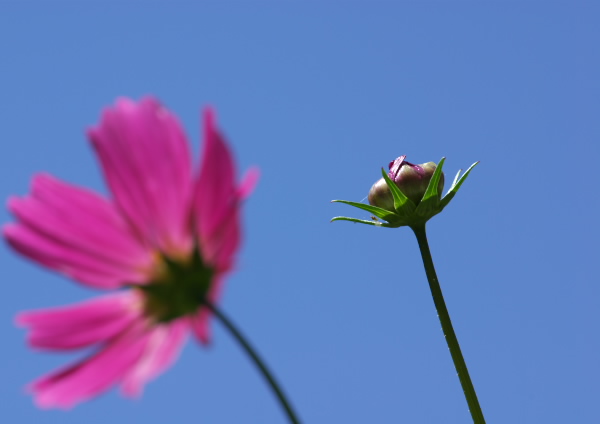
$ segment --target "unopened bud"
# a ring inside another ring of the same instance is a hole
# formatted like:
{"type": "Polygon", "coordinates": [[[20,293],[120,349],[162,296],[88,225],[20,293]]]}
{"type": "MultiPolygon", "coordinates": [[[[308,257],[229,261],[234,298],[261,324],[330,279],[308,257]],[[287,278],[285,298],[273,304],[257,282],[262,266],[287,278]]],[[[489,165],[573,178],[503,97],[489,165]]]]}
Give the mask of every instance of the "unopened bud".
{"type": "Polygon", "coordinates": [[[444,184],[444,177],[442,170],[446,158],[441,159],[437,165],[432,162],[416,165],[405,161],[406,156],[401,156],[389,164],[389,170],[387,174],[382,167],[381,172],[383,177],[373,185],[369,193],[368,198],[370,205],[344,200],[333,200],[333,202],[344,203],[370,213],[375,220],[369,220],[340,216],[334,217],[332,221],[342,220],[383,227],[394,228],[405,226],[415,227],[424,225],[429,219],[438,214],[448,205],[472,170],[479,162],[472,164],[461,176],[461,170],[457,173],[451,186],[443,198],[441,194],[444,184]]]}
{"type": "MultiPolygon", "coordinates": [[[[406,156],[403,155],[390,163],[388,176],[392,180],[405,196],[411,200],[416,206],[420,203],[427,189],[429,183],[436,169],[436,164],[432,162],[416,165],[405,161],[406,156]]],[[[368,196],[368,200],[370,204],[387,210],[394,211],[394,202],[392,194],[384,178],[382,178],[372,186],[368,196]]],[[[442,172],[438,185],[438,192],[441,199],[441,194],[444,184],[444,176],[442,172]]]]}

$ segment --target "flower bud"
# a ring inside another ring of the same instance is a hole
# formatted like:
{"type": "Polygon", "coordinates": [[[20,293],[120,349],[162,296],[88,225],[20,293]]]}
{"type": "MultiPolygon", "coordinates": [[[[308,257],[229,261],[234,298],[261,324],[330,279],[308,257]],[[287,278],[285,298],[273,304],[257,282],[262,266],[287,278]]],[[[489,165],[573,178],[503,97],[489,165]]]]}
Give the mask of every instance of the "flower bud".
{"type": "Polygon", "coordinates": [[[479,162],[473,164],[461,175],[462,170],[459,170],[451,186],[445,196],[441,194],[444,184],[444,177],[442,170],[446,158],[441,158],[438,164],[431,162],[415,165],[405,161],[406,156],[401,156],[389,164],[390,171],[386,173],[382,167],[381,171],[383,178],[376,182],[372,187],[368,195],[369,205],[362,203],[343,200],[335,200],[331,202],[340,202],[373,214],[372,220],[366,220],[342,216],[333,217],[332,221],[342,220],[388,228],[397,228],[403,226],[409,226],[413,228],[424,225],[429,219],[438,214],[450,203],[472,170],[479,162]],[[437,187],[432,183],[432,179],[437,182],[437,187]],[[429,183],[433,184],[428,192],[429,183]]]}
{"type": "MultiPolygon", "coordinates": [[[[420,203],[425,193],[436,168],[436,164],[432,162],[416,165],[405,161],[406,156],[403,155],[390,163],[388,176],[402,192],[407,197],[416,205],[420,203]]],[[[392,194],[384,178],[382,178],[372,186],[368,196],[368,200],[370,204],[390,211],[395,211],[394,202],[392,194]]],[[[438,190],[440,199],[444,184],[444,176],[442,172],[438,185],[438,190]]]]}

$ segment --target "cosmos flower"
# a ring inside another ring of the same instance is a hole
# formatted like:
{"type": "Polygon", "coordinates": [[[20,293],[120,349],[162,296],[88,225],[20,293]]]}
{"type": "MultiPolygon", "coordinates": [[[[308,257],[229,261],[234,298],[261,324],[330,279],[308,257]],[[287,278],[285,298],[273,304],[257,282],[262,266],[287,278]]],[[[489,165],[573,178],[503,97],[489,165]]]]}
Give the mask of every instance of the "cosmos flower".
{"type": "Polygon", "coordinates": [[[9,199],[9,208],[18,221],[3,227],[4,237],[16,251],[42,265],[65,275],[86,286],[114,292],[74,305],[19,313],[16,322],[29,329],[28,342],[35,349],[62,351],[93,347],[93,353],[79,362],[34,381],[29,387],[40,407],[69,408],[118,384],[125,396],[139,396],[145,383],[162,372],[174,362],[189,332],[203,343],[208,343],[210,311],[202,303],[204,299],[214,303],[219,297],[224,277],[233,267],[240,240],[240,203],[251,192],[258,178],[258,172],[252,169],[240,183],[236,183],[236,169],[228,146],[216,127],[214,113],[208,108],[204,113],[202,158],[198,173],[193,171],[187,140],[177,119],[152,97],[136,102],[120,98],[113,107],[105,110],[99,125],[89,130],[88,135],[97,154],[111,195],[108,199],[86,189],[68,184],[46,174],[35,175],[29,196],[9,199]]]}

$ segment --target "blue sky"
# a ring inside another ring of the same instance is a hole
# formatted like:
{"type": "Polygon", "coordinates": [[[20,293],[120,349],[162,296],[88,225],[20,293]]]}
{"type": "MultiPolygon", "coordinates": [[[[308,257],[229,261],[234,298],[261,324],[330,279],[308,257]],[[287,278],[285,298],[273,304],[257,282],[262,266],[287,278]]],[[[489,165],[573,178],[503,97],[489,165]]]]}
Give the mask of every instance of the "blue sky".
{"type": "MultiPolygon", "coordinates": [[[[448,306],[488,423],[536,423],[599,422],[600,282],[597,277],[599,214],[596,161],[600,131],[599,5],[594,2],[343,2],[339,1],[221,2],[5,2],[0,2],[0,124],[0,198],[27,193],[31,175],[40,171],[107,193],[84,132],[118,96],[155,95],[180,117],[197,151],[200,107],[214,105],[242,170],[256,164],[263,170],[259,186],[244,208],[245,238],[237,271],[228,279],[222,305],[267,359],[306,423],[465,423],[471,420],[437,319],[413,235],[406,229],[385,229],[328,221],[337,214],[369,219],[367,215],[330,199],[362,200],[386,163],[404,153],[416,164],[446,157],[447,179],[476,161],[481,161],[450,206],[428,224],[431,247],[448,306]]],[[[24,331],[12,325],[17,311],[74,302],[97,294],[15,256],[4,243],[0,248],[4,286],[0,304],[2,417],[13,423],[165,423],[281,423],[285,418],[259,375],[228,334],[216,322],[213,345],[207,349],[190,341],[175,366],[148,386],[141,400],[124,400],[114,390],[69,412],[37,410],[22,388],[31,379],[82,356],[38,353],[26,348],[24,331]]],[[[2,209],[0,222],[11,222],[10,214],[2,209]]]]}

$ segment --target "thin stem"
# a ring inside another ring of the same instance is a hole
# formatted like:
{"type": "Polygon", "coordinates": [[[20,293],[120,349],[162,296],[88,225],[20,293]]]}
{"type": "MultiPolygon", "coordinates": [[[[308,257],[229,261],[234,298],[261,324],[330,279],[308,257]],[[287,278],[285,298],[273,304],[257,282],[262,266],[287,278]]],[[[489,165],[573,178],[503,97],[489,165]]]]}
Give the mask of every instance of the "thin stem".
{"type": "Polygon", "coordinates": [[[280,404],[285,411],[290,423],[295,424],[300,424],[300,420],[298,419],[296,414],[293,410],[290,403],[285,396],[281,387],[277,382],[274,377],[256,351],[250,344],[246,338],[241,332],[222,311],[208,300],[204,300],[203,303],[228,330],[252,360],[263,376],[278,399],[280,404]]]}
{"type": "Polygon", "coordinates": [[[441,323],[443,332],[453,360],[456,370],[466,398],[471,415],[475,424],[485,424],[485,420],[473,385],[455,333],[450,318],[443,296],[435,270],[426,235],[425,224],[419,226],[411,227],[414,232],[418,242],[427,277],[436,309],[441,323]]]}

